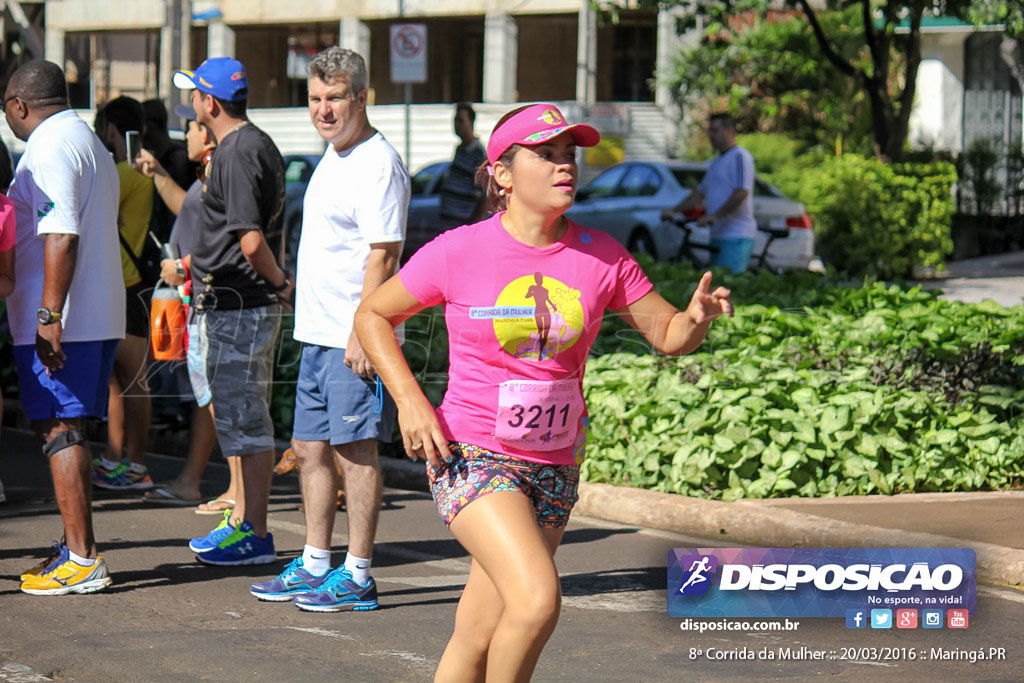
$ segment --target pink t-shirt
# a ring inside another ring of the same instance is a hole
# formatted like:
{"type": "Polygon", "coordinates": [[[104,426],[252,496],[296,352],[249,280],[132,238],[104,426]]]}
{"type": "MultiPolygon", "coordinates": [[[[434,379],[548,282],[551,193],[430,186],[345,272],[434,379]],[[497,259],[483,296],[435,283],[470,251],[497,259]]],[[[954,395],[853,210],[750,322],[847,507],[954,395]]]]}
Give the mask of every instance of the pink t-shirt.
{"type": "Polygon", "coordinates": [[[0,252],[5,252],[11,249],[15,246],[15,238],[16,224],[14,207],[13,203],[6,195],[0,194],[0,252]]]}
{"type": "Polygon", "coordinates": [[[557,464],[580,463],[584,458],[588,417],[581,393],[585,362],[607,308],[617,309],[635,302],[653,289],[649,280],[629,253],[606,233],[584,228],[571,221],[561,241],[541,249],[520,243],[503,229],[499,214],[484,221],[448,231],[417,251],[399,273],[402,283],[417,300],[428,306],[444,302],[449,339],[449,379],[447,393],[437,412],[445,437],[530,461],[557,464]]]}

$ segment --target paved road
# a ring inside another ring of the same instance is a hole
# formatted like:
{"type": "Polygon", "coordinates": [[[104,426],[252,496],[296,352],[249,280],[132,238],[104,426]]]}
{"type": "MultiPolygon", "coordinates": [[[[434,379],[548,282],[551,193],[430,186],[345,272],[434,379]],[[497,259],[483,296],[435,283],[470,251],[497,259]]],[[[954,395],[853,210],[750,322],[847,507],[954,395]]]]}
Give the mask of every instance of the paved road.
{"type": "MultiPolygon", "coordinates": [[[[248,595],[248,584],[271,573],[269,567],[213,568],[197,565],[185,546],[189,537],[208,531],[214,518],[197,516],[187,509],[154,508],[123,496],[96,500],[96,528],[116,582],[110,591],[93,595],[46,598],[23,595],[17,588],[17,573],[34,563],[52,537],[59,534],[59,521],[47,490],[47,475],[27,435],[5,431],[0,469],[12,501],[0,507],[0,682],[57,679],[81,681],[275,680],[428,681],[451,630],[456,602],[469,567],[466,557],[441,524],[428,497],[421,493],[387,490],[373,572],[380,586],[382,608],[375,612],[319,615],[300,612],[288,604],[260,603],[248,595]]],[[[872,677],[1017,680],[1023,679],[1024,595],[983,587],[968,631],[849,631],[840,620],[800,620],[798,631],[687,633],[665,612],[665,556],[671,547],[722,545],[716,541],[582,518],[573,520],[558,555],[565,597],[561,620],[536,672],[535,681],[662,681],[764,677],[799,679],[827,676],[850,680],[872,677]],[[931,655],[931,647],[965,651],[1006,647],[1005,661],[867,661],[870,652],[856,652],[853,659],[762,661],[708,659],[705,653],[798,652],[804,647],[840,656],[844,647],[900,647],[931,655]],[[697,660],[690,660],[691,647],[702,650],[697,660]]],[[[279,553],[286,561],[301,551],[303,529],[296,483],[293,477],[274,484],[271,524],[279,553]]],[[[161,458],[152,463],[159,477],[172,473],[178,461],[161,458]]],[[[333,539],[338,558],[347,539],[339,532],[333,539]]],[[[225,472],[212,468],[213,490],[225,472]]]]}

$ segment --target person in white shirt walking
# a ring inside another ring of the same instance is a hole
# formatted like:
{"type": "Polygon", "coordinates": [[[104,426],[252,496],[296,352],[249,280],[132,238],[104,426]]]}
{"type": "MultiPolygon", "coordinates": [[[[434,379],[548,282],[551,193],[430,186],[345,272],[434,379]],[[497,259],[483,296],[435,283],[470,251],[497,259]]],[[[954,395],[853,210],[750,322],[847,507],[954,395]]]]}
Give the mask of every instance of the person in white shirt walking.
{"type": "Polygon", "coordinates": [[[707,132],[710,142],[719,155],[708,164],[707,171],[699,186],[675,207],[663,211],[663,219],[705,205],[705,213],[698,218],[697,224],[710,227],[711,244],[718,250],[713,254],[711,265],[727,267],[735,274],[747,270],[758,228],[753,212],[754,161],[750,152],[735,143],[736,127],[734,118],[725,112],[710,115],[707,132]]]}
{"type": "Polygon", "coordinates": [[[395,403],[383,389],[354,332],[352,319],[361,301],[396,272],[404,240],[410,193],[410,177],[396,152],[367,119],[367,74],[364,58],[352,51],[333,46],[317,55],[309,66],[308,92],[311,121],[329,144],[306,189],[298,257],[294,339],[303,343],[298,382],[292,444],[299,463],[306,522],[305,550],[276,578],[252,585],[251,593],[260,600],[291,601],[304,611],[372,610],[378,607],[376,585],[369,572],[382,492],[376,441],[390,441],[396,417],[395,403]],[[348,521],[348,553],[343,564],[330,572],[330,543],[336,511],[336,457],[342,465],[348,521]]]}

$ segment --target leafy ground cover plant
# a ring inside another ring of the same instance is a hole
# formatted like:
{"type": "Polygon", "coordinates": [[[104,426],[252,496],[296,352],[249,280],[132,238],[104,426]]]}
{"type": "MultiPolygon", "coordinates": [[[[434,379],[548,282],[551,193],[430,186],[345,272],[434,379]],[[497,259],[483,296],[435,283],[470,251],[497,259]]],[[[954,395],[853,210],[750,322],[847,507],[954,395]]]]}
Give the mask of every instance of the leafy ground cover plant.
{"type": "MultiPolygon", "coordinates": [[[[732,289],[737,317],[717,320],[700,351],[681,359],[655,356],[645,341],[614,314],[606,315],[583,384],[592,418],[583,473],[585,479],[718,499],[991,489],[1018,486],[1024,481],[1024,305],[1008,308],[991,303],[965,304],[940,300],[936,292],[870,280],[842,284],[811,273],[731,275],[716,271],[716,279],[732,289]]],[[[436,306],[407,321],[405,354],[430,399],[439,404],[447,382],[447,344],[442,309],[436,306]]],[[[280,437],[290,433],[298,352],[285,322],[274,391],[273,414],[280,437]]],[[[679,307],[688,301],[700,273],[686,264],[656,263],[641,255],[641,264],[660,292],[679,307]]]]}
{"type": "MultiPolygon", "coordinates": [[[[780,278],[748,275],[725,279],[737,303],[737,318],[717,321],[705,345],[696,354],[676,360],[623,352],[640,346],[614,319],[605,321],[605,354],[590,361],[584,387],[591,413],[588,458],[583,467],[585,479],[726,500],[797,495],[811,496],[1004,488],[1021,485],[1024,474],[1024,305],[1008,308],[989,302],[973,305],[942,301],[935,292],[868,281],[858,288],[823,282],[808,288],[804,273],[780,278]]],[[[697,273],[665,272],[667,265],[644,263],[649,273],[664,284],[670,300],[683,301],[697,273]]]]}

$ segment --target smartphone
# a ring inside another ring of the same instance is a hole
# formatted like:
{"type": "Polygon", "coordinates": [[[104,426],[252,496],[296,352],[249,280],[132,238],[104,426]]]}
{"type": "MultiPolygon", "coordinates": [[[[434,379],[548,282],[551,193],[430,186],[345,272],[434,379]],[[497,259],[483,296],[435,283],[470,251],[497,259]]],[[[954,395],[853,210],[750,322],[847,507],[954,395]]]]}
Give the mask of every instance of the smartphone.
{"type": "Polygon", "coordinates": [[[141,136],[139,131],[130,130],[125,132],[126,142],[126,147],[127,159],[129,163],[133,163],[138,157],[141,151],[141,136]]]}

